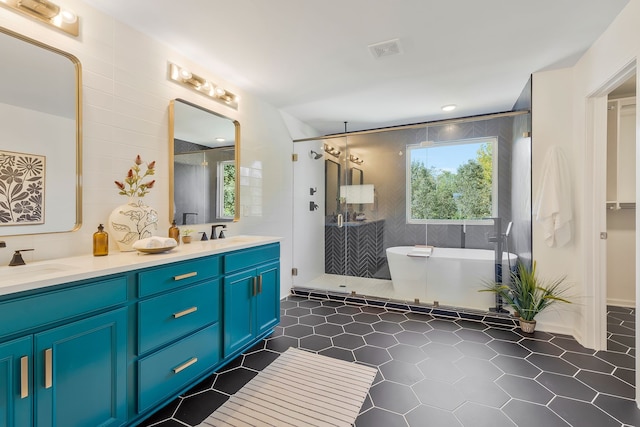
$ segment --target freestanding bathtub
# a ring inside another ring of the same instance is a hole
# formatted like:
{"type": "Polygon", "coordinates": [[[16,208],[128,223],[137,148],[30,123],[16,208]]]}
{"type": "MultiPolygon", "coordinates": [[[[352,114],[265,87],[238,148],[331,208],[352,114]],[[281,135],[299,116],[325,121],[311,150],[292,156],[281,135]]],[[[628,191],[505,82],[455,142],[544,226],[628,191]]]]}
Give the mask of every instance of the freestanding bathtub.
{"type": "MultiPolygon", "coordinates": [[[[430,257],[416,257],[407,255],[415,248],[411,246],[399,246],[386,249],[387,258],[396,299],[414,301],[417,297],[421,302],[432,303],[437,300],[440,305],[485,310],[495,306],[495,294],[487,292],[476,292],[483,287],[484,282],[494,280],[495,270],[495,251],[482,249],[434,248],[430,257]]],[[[509,264],[514,268],[517,260],[517,255],[503,253],[503,276],[505,283],[509,278],[509,264]]]]}

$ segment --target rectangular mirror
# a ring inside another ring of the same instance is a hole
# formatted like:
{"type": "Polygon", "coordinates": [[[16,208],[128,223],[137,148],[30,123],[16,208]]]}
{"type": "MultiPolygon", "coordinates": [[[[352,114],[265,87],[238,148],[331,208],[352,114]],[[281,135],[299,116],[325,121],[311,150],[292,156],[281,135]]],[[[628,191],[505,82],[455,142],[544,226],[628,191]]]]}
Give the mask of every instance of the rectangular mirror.
{"type": "Polygon", "coordinates": [[[341,214],[340,205],[340,197],[339,192],[341,180],[341,165],[333,160],[327,159],[325,162],[325,216],[341,214]]]}
{"type": "Polygon", "coordinates": [[[80,61],[72,55],[0,27],[0,54],[4,65],[0,72],[0,196],[0,236],[47,233],[73,231],[79,228],[81,221],[81,75],[80,61]]]}
{"type": "Polygon", "coordinates": [[[170,102],[170,128],[169,132],[170,146],[170,220],[175,220],[178,225],[203,224],[216,222],[235,221],[239,220],[239,170],[240,126],[238,122],[181,99],[177,99],[170,102]]]}

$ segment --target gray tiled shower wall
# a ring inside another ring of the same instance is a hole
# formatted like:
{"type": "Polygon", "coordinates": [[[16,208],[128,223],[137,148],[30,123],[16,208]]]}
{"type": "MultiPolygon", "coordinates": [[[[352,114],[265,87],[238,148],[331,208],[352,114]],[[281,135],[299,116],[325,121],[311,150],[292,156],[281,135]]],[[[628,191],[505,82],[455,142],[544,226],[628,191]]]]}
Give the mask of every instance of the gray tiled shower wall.
{"type": "Polygon", "coordinates": [[[366,160],[360,167],[363,171],[363,183],[375,185],[376,200],[374,204],[364,205],[364,212],[369,220],[385,219],[384,248],[427,243],[438,247],[460,247],[493,249],[493,244],[488,242],[488,237],[493,231],[493,225],[466,225],[464,234],[462,225],[419,225],[406,223],[405,197],[406,193],[406,146],[424,141],[443,141],[487,137],[498,137],[498,214],[502,219],[502,231],[504,232],[509,221],[514,221],[514,226],[509,243],[509,250],[530,257],[531,228],[530,215],[531,210],[530,167],[530,138],[523,138],[523,130],[529,127],[530,120],[527,116],[506,117],[463,123],[442,125],[419,129],[407,129],[348,137],[349,151],[366,160]],[[512,168],[512,160],[518,162],[512,168]],[[517,153],[517,159],[512,157],[517,153]],[[518,190],[513,190],[514,184],[518,190]]]}

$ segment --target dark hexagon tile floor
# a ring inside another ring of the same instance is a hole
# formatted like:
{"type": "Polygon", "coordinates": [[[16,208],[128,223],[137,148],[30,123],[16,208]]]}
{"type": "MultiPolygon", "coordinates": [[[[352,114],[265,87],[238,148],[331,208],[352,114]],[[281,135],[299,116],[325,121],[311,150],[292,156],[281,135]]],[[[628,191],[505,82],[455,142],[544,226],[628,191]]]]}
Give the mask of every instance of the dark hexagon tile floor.
{"type": "Polygon", "coordinates": [[[301,348],[327,356],[376,367],[379,371],[355,423],[355,427],[424,426],[557,426],[593,427],[610,426],[640,426],[640,413],[634,401],[635,391],[635,311],[627,308],[608,307],[608,350],[596,352],[581,346],[570,336],[537,332],[533,335],[522,334],[517,329],[458,319],[447,320],[426,314],[398,312],[375,306],[350,305],[336,300],[317,300],[291,295],[281,303],[282,321],[271,336],[160,410],[139,425],[165,427],[197,425],[289,347],[301,348]]]}

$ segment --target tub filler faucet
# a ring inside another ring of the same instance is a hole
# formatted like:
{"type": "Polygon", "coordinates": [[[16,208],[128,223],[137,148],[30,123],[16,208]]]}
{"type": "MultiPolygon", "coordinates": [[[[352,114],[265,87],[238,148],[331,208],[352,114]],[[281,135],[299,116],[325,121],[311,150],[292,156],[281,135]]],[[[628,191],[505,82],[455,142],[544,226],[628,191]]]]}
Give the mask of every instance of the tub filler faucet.
{"type": "MultiPolygon", "coordinates": [[[[495,256],[495,260],[494,279],[496,283],[503,283],[502,277],[503,275],[502,269],[503,251],[503,245],[505,237],[502,233],[501,220],[499,216],[490,218],[493,222],[493,234],[488,237],[488,241],[495,244],[494,250],[495,256]]],[[[495,307],[490,307],[489,310],[493,312],[504,313],[509,312],[503,308],[503,302],[501,297],[496,294],[495,301],[495,307]]]]}

